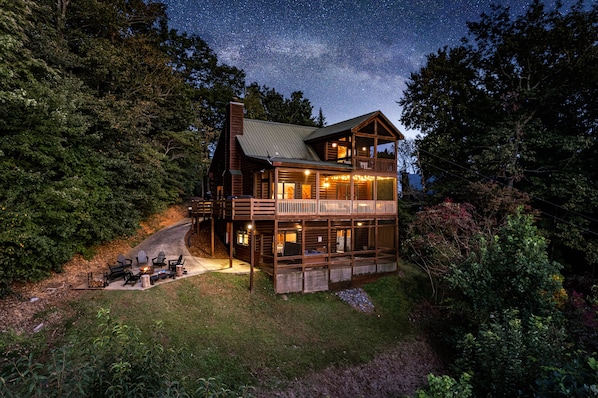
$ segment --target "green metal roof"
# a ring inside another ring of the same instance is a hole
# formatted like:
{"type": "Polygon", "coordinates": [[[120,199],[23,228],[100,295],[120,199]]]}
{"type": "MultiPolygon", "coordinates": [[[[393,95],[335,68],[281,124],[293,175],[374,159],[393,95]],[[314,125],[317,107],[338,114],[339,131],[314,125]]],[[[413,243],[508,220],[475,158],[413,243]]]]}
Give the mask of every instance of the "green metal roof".
{"type": "Polygon", "coordinates": [[[320,139],[350,132],[369,120],[378,115],[386,121],[398,137],[403,138],[402,134],[388,121],[380,111],[376,111],[323,128],[296,125],[249,119],[243,119],[243,135],[237,135],[237,139],[245,156],[270,163],[277,162],[291,166],[296,165],[307,165],[313,167],[344,169],[350,169],[351,166],[338,163],[322,161],[309,144],[320,139]]]}
{"type": "Polygon", "coordinates": [[[243,135],[236,136],[243,151],[246,156],[260,159],[295,159],[309,161],[321,161],[312,148],[303,141],[318,128],[249,119],[244,119],[243,135]]]}

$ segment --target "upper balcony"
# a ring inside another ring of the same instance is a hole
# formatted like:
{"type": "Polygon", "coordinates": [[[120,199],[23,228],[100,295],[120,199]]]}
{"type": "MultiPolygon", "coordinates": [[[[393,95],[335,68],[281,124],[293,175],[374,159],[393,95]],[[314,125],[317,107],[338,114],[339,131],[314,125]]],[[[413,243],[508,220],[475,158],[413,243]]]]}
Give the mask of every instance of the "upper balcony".
{"type": "Polygon", "coordinates": [[[355,170],[369,170],[375,172],[386,172],[396,174],[397,170],[397,163],[395,159],[388,159],[374,158],[362,156],[355,156],[355,170]]]}
{"type": "Polygon", "coordinates": [[[372,216],[397,215],[397,203],[393,201],[355,200],[327,200],[305,199],[269,199],[237,198],[224,200],[206,201],[193,202],[193,215],[206,217],[212,214],[215,218],[231,220],[270,220],[295,217],[304,217],[309,216],[313,218],[346,216],[351,217],[360,216],[365,217],[372,216]]]}

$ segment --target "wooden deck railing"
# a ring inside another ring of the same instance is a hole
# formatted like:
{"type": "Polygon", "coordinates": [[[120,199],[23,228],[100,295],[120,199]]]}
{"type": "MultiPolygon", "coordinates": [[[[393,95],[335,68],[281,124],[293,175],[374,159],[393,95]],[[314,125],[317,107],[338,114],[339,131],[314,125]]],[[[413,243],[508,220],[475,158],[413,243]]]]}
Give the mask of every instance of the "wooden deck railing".
{"type": "Polygon", "coordinates": [[[241,198],[235,199],[197,202],[192,209],[196,215],[204,214],[204,218],[211,211],[212,216],[216,218],[237,220],[272,219],[276,217],[312,215],[319,216],[352,215],[384,215],[397,214],[397,205],[395,201],[352,200],[320,200],[310,199],[284,200],[241,198]]]}
{"type": "Polygon", "coordinates": [[[371,158],[367,157],[357,156],[355,159],[355,166],[357,170],[369,170],[379,172],[397,172],[397,162],[395,159],[391,159],[371,158]]]}

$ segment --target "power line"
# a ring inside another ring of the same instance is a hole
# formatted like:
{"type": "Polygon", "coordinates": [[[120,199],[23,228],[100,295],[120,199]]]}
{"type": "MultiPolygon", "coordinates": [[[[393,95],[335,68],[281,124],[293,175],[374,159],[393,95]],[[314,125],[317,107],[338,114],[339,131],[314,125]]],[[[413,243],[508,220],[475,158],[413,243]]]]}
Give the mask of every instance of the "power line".
{"type": "MultiPolygon", "coordinates": [[[[528,195],[532,198],[546,203],[562,210],[567,213],[573,214],[590,221],[598,222],[598,220],[594,219],[593,218],[565,208],[559,205],[535,196],[515,187],[511,187],[511,188],[528,195]]],[[[503,182],[497,181],[476,171],[470,170],[454,162],[424,150],[420,149],[419,150],[462,169],[473,173],[483,178],[494,181],[505,186],[507,185],[503,182]]],[[[538,210],[543,214],[549,217],[574,227],[583,232],[597,236],[598,236],[598,233],[589,229],[581,227],[561,218],[542,210],[538,210]]],[[[428,166],[470,183],[473,182],[462,175],[459,175],[435,165],[428,165],[428,166]]]]}

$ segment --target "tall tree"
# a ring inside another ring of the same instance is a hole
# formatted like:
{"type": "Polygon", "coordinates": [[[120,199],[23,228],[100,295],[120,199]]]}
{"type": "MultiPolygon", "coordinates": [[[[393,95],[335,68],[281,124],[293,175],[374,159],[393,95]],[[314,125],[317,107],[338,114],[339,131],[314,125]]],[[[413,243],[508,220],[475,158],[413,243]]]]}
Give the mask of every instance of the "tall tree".
{"type": "MultiPolygon", "coordinates": [[[[313,108],[309,100],[303,97],[303,92],[297,91],[291,93],[291,98],[286,98],[280,93],[273,88],[265,86],[260,87],[258,83],[254,82],[246,88],[245,97],[245,110],[248,117],[259,120],[265,120],[283,123],[311,126],[317,126],[318,124],[312,114],[313,108]]],[[[323,115],[320,123],[324,123],[323,115]]]]}
{"type": "Polygon", "coordinates": [[[489,14],[483,14],[478,22],[468,24],[469,35],[460,46],[442,49],[428,57],[426,65],[411,77],[400,103],[403,107],[402,121],[409,128],[419,129],[425,135],[418,143],[422,167],[426,175],[435,177],[434,190],[443,195],[465,200],[469,194],[470,182],[490,180],[528,192],[534,199],[534,205],[544,213],[543,227],[550,231],[553,247],[584,253],[586,262],[598,264],[598,191],[595,186],[598,143],[594,137],[598,115],[598,72],[594,66],[598,61],[598,5],[585,5],[581,0],[566,13],[559,2],[553,10],[548,10],[540,0],[535,0],[522,16],[514,17],[508,8],[495,5],[489,14]]]}
{"type": "MultiPolygon", "coordinates": [[[[203,39],[196,35],[190,35],[171,30],[165,44],[165,48],[171,59],[171,65],[176,73],[184,80],[189,87],[191,96],[199,113],[199,120],[203,126],[209,126],[218,132],[222,128],[227,105],[233,98],[242,96],[245,86],[245,72],[235,67],[220,63],[216,55],[203,39]]],[[[194,126],[198,129],[202,126],[194,126]]]]}

